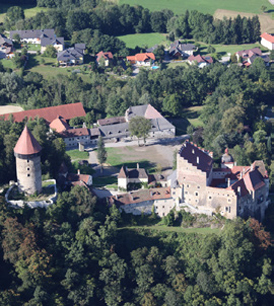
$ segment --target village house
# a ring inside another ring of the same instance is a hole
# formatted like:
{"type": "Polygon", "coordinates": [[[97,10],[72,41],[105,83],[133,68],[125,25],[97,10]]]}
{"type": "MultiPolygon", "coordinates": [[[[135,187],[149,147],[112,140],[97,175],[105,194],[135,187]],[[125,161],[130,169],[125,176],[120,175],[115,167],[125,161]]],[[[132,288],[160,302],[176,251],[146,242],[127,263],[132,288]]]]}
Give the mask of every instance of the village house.
{"type": "Polygon", "coordinates": [[[204,56],[198,55],[196,56],[192,55],[188,57],[188,63],[192,65],[195,64],[197,64],[199,68],[202,68],[209,65],[213,63],[213,60],[211,56],[204,56]]]}
{"type": "Polygon", "coordinates": [[[41,42],[41,53],[43,54],[45,51],[47,47],[47,46],[51,45],[59,52],[63,51],[64,47],[64,38],[62,37],[56,37],[58,38],[52,37],[42,37],[41,42]]]}
{"type": "Polygon", "coordinates": [[[261,34],[261,45],[265,47],[270,50],[274,50],[274,36],[271,34],[264,32],[266,33],[261,34]]]}
{"type": "Polygon", "coordinates": [[[111,196],[108,200],[109,205],[116,205],[119,209],[125,211],[123,212],[130,213],[136,215],[147,214],[151,214],[153,210],[158,216],[163,217],[167,215],[170,211],[172,209],[176,206],[176,202],[171,195],[171,187],[162,188],[144,189],[123,194],[111,196]]]}
{"type": "MultiPolygon", "coordinates": [[[[219,213],[229,219],[233,219],[239,216],[246,218],[250,217],[254,217],[261,221],[264,217],[265,211],[268,205],[269,183],[269,179],[263,161],[254,161],[252,165],[248,166],[237,166],[227,149],[222,157],[221,168],[213,168],[213,153],[198,147],[194,144],[186,141],[182,146],[177,155],[177,168],[168,179],[169,196],[167,201],[166,195],[163,193],[166,187],[157,189],[159,193],[159,201],[166,200],[168,205],[162,205],[161,212],[155,209],[155,212],[162,216],[166,215],[171,209],[178,209],[183,208],[190,212],[211,215],[219,213]]],[[[126,195],[111,197],[108,203],[117,205],[126,212],[131,212],[135,214],[150,213],[152,206],[157,204],[150,196],[139,197],[138,192],[135,196],[131,193],[126,195]]]]}
{"type": "Polygon", "coordinates": [[[21,43],[22,42],[34,44],[41,44],[41,39],[44,37],[49,37],[47,38],[53,37],[51,38],[55,37],[55,33],[54,29],[45,29],[43,30],[20,30],[10,31],[9,35],[11,40],[14,40],[14,35],[17,34],[19,35],[21,43]]]}
{"type": "Polygon", "coordinates": [[[2,34],[0,34],[0,59],[5,58],[9,58],[14,56],[13,49],[13,42],[4,35],[2,34]]]}
{"type": "Polygon", "coordinates": [[[75,46],[71,48],[66,49],[60,52],[58,52],[57,56],[57,60],[60,66],[80,65],[84,63],[84,56],[85,44],[75,44],[75,46]]]}
{"type": "Polygon", "coordinates": [[[44,53],[48,45],[52,45],[58,52],[62,51],[64,47],[64,38],[62,37],[56,37],[56,35],[54,29],[46,29],[42,30],[20,30],[10,31],[10,39],[14,41],[14,34],[18,34],[20,38],[20,41],[24,43],[36,44],[41,45],[41,53],[44,53]]]}
{"type": "Polygon", "coordinates": [[[74,147],[79,145],[79,143],[83,145],[86,145],[90,144],[90,139],[91,141],[90,134],[90,129],[86,128],[72,128],[59,133],[59,134],[63,139],[66,145],[66,147],[74,147]]]}
{"type": "Polygon", "coordinates": [[[118,175],[118,188],[121,189],[128,189],[128,184],[148,184],[149,180],[149,176],[144,168],[139,168],[139,164],[137,162],[137,168],[127,168],[126,166],[122,166],[122,167],[118,175]]]}
{"type": "Polygon", "coordinates": [[[139,66],[150,66],[154,63],[155,59],[155,55],[152,53],[139,53],[133,56],[128,56],[126,57],[127,61],[131,63],[132,64],[139,66]]]}
{"type": "Polygon", "coordinates": [[[244,50],[236,52],[237,61],[242,61],[242,65],[246,67],[250,66],[254,61],[257,58],[262,58],[266,65],[268,64],[270,60],[268,55],[263,55],[260,49],[256,47],[248,50],[244,50]]]}
{"type": "Polygon", "coordinates": [[[146,105],[140,105],[131,107],[126,110],[124,118],[120,117],[116,117],[103,119],[98,121],[99,125],[99,129],[101,134],[105,141],[112,142],[123,140],[132,140],[133,138],[130,133],[129,128],[129,122],[131,118],[138,116],[144,117],[151,120],[151,129],[149,133],[149,138],[156,138],[175,137],[175,127],[157,111],[154,107],[149,104],[146,105]]]}
{"type": "Polygon", "coordinates": [[[96,54],[96,61],[98,65],[100,64],[100,60],[103,61],[101,60],[103,57],[105,67],[108,67],[113,60],[113,54],[110,52],[106,52],[100,51],[100,52],[96,54]]]}
{"type": "Polygon", "coordinates": [[[184,44],[182,43],[178,40],[175,41],[175,42],[170,45],[169,54],[170,57],[178,59],[178,58],[182,58],[186,57],[193,56],[193,53],[199,49],[193,44],[187,44],[189,43],[184,44]]]}

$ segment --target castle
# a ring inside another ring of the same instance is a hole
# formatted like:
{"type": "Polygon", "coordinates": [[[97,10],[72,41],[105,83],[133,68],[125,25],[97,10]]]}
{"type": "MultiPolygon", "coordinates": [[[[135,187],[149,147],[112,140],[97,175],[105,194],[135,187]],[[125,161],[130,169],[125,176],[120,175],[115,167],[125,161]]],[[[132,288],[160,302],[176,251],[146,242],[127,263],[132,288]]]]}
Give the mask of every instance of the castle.
{"type": "Polygon", "coordinates": [[[40,193],[42,189],[42,185],[41,164],[40,157],[42,148],[41,147],[26,125],[18,140],[14,149],[14,153],[16,160],[16,169],[17,179],[19,190],[28,194],[40,193]]]}
{"type": "Polygon", "coordinates": [[[238,216],[246,218],[250,216],[262,221],[268,204],[269,184],[269,179],[263,161],[256,161],[250,166],[237,166],[227,148],[222,158],[221,168],[213,168],[213,153],[203,149],[187,140],[182,146],[177,155],[177,168],[168,178],[167,187],[154,189],[146,192],[142,190],[126,194],[113,196],[109,198],[109,203],[117,205],[121,209],[128,213],[138,214],[145,213],[151,213],[152,209],[161,217],[165,216],[172,209],[179,209],[184,208],[189,211],[195,213],[203,213],[209,215],[219,213],[227,218],[232,219],[238,216]]]}

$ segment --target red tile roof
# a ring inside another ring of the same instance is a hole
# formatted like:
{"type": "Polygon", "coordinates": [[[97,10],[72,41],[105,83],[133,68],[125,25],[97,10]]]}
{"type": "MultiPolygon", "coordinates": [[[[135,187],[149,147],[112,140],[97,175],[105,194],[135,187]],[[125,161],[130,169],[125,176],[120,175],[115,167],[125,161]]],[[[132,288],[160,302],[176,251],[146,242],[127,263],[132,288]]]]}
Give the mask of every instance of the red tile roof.
{"type": "Polygon", "coordinates": [[[272,43],[274,43],[274,36],[272,36],[272,35],[265,32],[266,33],[261,34],[261,36],[259,37],[263,38],[268,41],[272,43]]]}
{"type": "Polygon", "coordinates": [[[165,188],[142,189],[135,192],[128,193],[119,195],[111,196],[109,199],[110,204],[114,204],[119,206],[122,205],[126,205],[136,203],[140,203],[146,201],[150,201],[160,199],[167,199],[171,198],[170,186],[165,188]]]}
{"type": "Polygon", "coordinates": [[[74,129],[70,129],[65,131],[59,134],[61,135],[61,136],[65,138],[74,137],[84,136],[88,136],[90,135],[89,133],[89,129],[85,128],[78,128],[74,129]]]}
{"type": "Polygon", "coordinates": [[[146,119],[150,119],[163,118],[163,117],[154,107],[149,104],[148,105],[144,116],[146,119]]]}
{"type": "Polygon", "coordinates": [[[136,61],[143,62],[151,59],[154,60],[155,60],[155,55],[152,53],[139,53],[133,56],[127,56],[127,60],[130,61],[136,61]]]}
{"type": "Polygon", "coordinates": [[[14,153],[22,155],[30,155],[38,153],[43,149],[41,147],[28,128],[26,125],[18,140],[16,145],[14,149],[14,153]]]}
{"type": "Polygon", "coordinates": [[[96,54],[97,58],[96,60],[98,63],[102,56],[104,59],[113,59],[113,55],[112,52],[106,52],[100,51],[100,52],[96,54]]]}
{"type": "Polygon", "coordinates": [[[87,184],[89,179],[90,175],[85,174],[81,174],[69,173],[67,176],[67,180],[71,182],[76,182],[80,183],[82,181],[87,184]]]}
{"type": "Polygon", "coordinates": [[[118,173],[118,178],[127,178],[127,170],[125,166],[123,165],[120,170],[119,175],[118,173]]]}
{"type": "Polygon", "coordinates": [[[209,63],[211,63],[209,64],[213,63],[213,61],[212,57],[208,56],[204,56],[198,55],[196,56],[192,55],[188,57],[188,61],[192,62],[195,61],[198,63],[203,63],[201,62],[209,63]]]}
{"type": "Polygon", "coordinates": [[[50,123],[50,127],[51,129],[57,131],[55,132],[60,133],[69,129],[70,129],[70,127],[67,123],[65,119],[64,121],[64,118],[60,116],[56,116],[58,117],[50,123]]]}
{"type": "Polygon", "coordinates": [[[245,58],[249,58],[253,56],[254,55],[256,55],[261,56],[262,54],[261,50],[259,49],[261,48],[255,47],[257,48],[247,49],[249,50],[244,50],[236,52],[236,54],[237,54],[242,57],[245,58]]]}
{"type": "MultiPolygon", "coordinates": [[[[22,122],[25,117],[29,118],[33,118],[37,117],[44,118],[49,125],[53,120],[57,118],[57,116],[62,116],[65,120],[69,120],[73,118],[78,117],[86,116],[86,113],[81,102],[78,103],[68,104],[67,104],[38,109],[34,109],[15,113],[12,113],[15,122],[22,122]]],[[[5,120],[8,120],[11,114],[5,114],[3,116],[5,120]]]]}
{"type": "Polygon", "coordinates": [[[116,124],[121,123],[125,123],[126,121],[124,116],[117,116],[119,117],[114,117],[102,119],[97,120],[97,124],[101,126],[116,124]]]}

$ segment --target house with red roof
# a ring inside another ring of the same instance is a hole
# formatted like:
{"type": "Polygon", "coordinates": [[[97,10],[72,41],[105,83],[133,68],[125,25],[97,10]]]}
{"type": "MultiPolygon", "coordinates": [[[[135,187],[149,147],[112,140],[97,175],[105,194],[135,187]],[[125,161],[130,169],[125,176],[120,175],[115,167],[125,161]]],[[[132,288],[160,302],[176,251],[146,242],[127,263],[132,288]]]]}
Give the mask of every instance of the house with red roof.
{"type": "Polygon", "coordinates": [[[262,34],[261,35],[261,42],[262,46],[263,46],[269,49],[270,50],[274,50],[274,37],[273,35],[266,32],[262,34]]]}
{"type": "Polygon", "coordinates": [[[199,68],[202,68],[209,65],[213,63],[213,61],[212,57],[208,55],[206,56],[202,56],[199,54],[195,56],[193,55],[189,56],[187,61],[188,61],[189,64],[194,65],[192,64],[197,64],[199,68]]]}
{"type": "Polygon", "coordinates": [[[96,54],[96,61],[98,65],[100,64],[100,60],[103,58],[104,59],[105,67],[108,67],[111,61],[113,61],[113,56],[112,52],[106,52],[100,51],[100,52],[96,54]]]}
{"type": "Polygon", "coordinates": [[[128,56],[126,57],[127,61],[138,66],[150,66],[154,63],[155,59],[155,55],[152,53],[139,53],[132,56],[128,56]]]}

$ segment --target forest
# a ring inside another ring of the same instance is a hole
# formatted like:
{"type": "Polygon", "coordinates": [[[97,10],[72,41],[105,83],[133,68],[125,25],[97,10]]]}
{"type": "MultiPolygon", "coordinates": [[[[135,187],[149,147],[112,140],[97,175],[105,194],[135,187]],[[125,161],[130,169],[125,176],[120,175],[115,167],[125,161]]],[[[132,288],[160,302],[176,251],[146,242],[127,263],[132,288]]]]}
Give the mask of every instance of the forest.
{"type": "Polygon", "coordinates": [[[273,254],[269,232],[268,234],[255,219],[227,221],[220,235],[185,234],[159,232],[147,229],[123,228],[128,216],[121,215],[115,205],[109,208],[99,202],[83,187],[76,186],[69,192],[63,192],[58,198],[58,202],[47,209],[7,209],[1,197],[1,253],[0,304],[9,306],[18,305],[28,306],[33,305],[110,305],[141,306],[214,305],[258,305],[262,306],[273,305],[273,274],[271,262],[273,254]]]}

